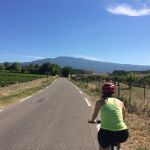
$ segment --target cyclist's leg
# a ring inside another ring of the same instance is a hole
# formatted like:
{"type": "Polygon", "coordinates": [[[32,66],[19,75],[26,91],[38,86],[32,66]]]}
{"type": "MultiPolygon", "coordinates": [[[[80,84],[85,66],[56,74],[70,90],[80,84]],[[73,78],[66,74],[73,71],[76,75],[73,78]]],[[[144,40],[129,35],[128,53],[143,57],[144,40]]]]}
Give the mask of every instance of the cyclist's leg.
{"type": "Polygon", "coordinates": [[[98,138],[99,146],[99,150],[109,150],[109,148],[108,148],[110,144],[110,138],[109,131],[104,129],[100,129],[100,131],[98,133],[98,138]]]}
{"type": "Polygon", "coordinates": [[[121,146],[120,142],[118,145],[117,143],[117,150],[120,150],[121,146]]]}
{"type": "Polygon", "coordinates": [[[121,143],[125,142],[127,140],[128,136],[128,130],[123,130],[119,132],[116,134],[116,139],[118,139],[118,141],[116,142],[118,142],[117,146],[117,150],[121,150],[121,143]]]}

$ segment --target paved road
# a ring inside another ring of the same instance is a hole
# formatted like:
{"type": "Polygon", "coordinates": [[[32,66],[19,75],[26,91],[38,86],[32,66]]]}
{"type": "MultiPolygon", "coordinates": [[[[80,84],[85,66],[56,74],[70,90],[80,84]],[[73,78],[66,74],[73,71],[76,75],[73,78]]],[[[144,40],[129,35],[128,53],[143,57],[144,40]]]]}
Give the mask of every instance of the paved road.
{"type": "Polygon", "coordinates": [[[95,126],[92,126],[87,123],[87,121],[91,115],[91,108],[87,106],[83,95],[70,83],[66,79],[60,78],[51,86],[40,93],[35,94],[30,98],[22,102],[19,102],[3,110],[0,114],[0,150],[98,150],[96,135],[97,130],[95,126]]]}

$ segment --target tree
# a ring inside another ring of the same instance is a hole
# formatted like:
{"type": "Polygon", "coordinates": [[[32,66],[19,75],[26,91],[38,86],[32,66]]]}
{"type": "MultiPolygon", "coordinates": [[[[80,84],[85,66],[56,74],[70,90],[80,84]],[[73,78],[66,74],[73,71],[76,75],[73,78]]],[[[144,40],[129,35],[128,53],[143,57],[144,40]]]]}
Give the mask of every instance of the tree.
{"type": "Polygon", "coordinates": [[[122,76],[127,75],[127,72],[123,70],[115,70],[117,71],[113,71],[112,75],[117,75],[119,76],[122,75],[120,76],[124,75],[122,76]]]}
{"type": "Polygon", "coordinates": [[[5,70],[5,66],[2,64],[0,64],[0,70],[5,70]]]}
{"type": "Polygon", "coordinates": [[[114,75],[113,75],[112,79],[114,82],[115,84],[117,81],[117,86],[118,88],[117,87],[118,91],[118,95],[120,98],[120,84],[122,80],[123,82],[123,77],[125,76],[116,74],[114,75]]]}
{"type": "Polygon", "coordinates": [[[21,72],[23,73],[27,73],[27,68],[26,70],[27,67],[26,66],[22,66],[21,72]]]}
{"type": "Polygon", "coordinates": [[[149,85],[150,85],[150,76],[145,76],[141,78],[139,82],[140,82],[141,85],[142,83],[144,90],[144,101],[146,97],[146,86],[149,85]]]}
{"type": "Polygon", "coordinates": [[[51,65],[48,61],[47,63],[45,63],[40,67],[39,72],[39,73],[44,74],[50,74],[51,69],[51,65]]]}
{"type": "Polygon", "coordinates": [[[138,81],[139,77],[138,78],[137,74],[131,72],[127,74],[126,77],[126,81],[128,85],[129,91],[129,102],[131,102],[131,100],[132,94],[131,96],[132,92],[131,94],[133,84],[138,81]]]}
{"type": "Polygon", "coordinates": [[[62,71],[61,72],[63,77],[69,77],[67,76],[72,75],[72,68],[70,67],[66,67],[62,68],[62,71]]]}
{"type": "Polygon", "coordinates": [[[38,73],[39,67],[39,66],[32,64],[31,63],[28,67],[28,72],[32,74],[38,73]]]}
{"type": "Polygon", "coordinates": [[[5,62],[4,64],[5,70],[9,70],[9,68],[11,64],[9,62],[5,62]]]}
{"type": "Polygon", "coordinates": [[[11,66],[10,64],[9,70],[13,72],[21,72],[22,66],[17,62],[13,63],[11,66]]]}
{"type": "Polygon", "coordinates": [[[85,70],[77,69],[73,69],[73,74],[86,74],[86,71],[85,70]]]}
{"type": "Polygon", "coordinates": [[[61,70],[59,65],[55,64],[51,64],[50,69],[50,73],[52,76],[59,75],[60,74],[60,70],[61,70]]]}
{"type": "Polygon", "coordinates": [[[34,69],[34,73],[37,73],[38,75],[40,67],[38,64],[35,64],[34,69]]]}

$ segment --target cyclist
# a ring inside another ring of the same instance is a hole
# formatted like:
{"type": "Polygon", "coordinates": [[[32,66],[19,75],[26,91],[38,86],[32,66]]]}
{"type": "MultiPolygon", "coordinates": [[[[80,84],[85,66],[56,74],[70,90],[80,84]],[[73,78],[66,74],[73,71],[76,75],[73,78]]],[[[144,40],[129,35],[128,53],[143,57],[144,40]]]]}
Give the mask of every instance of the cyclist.
{"type": "Polygon", "coordinates": [[[128,136],[128,129],[125,123],[124,124],[125,116],[125,107],[122,101],[121,101],[114,97],[113,96],[116,90],[116,88],[114,84],[110,82],[107,82],[103,85],[102,90],[102,96],[96,103],[94,112],[92,118],[89,122],[92,123],[96,123],[95,120],[97,117],[99,112],[100,112],[101,124],[100,130],[99,130],[98,134],[99,150],[108,150],[110,145],[112,144],[116,145],[118,150],[120,150],[120,143],[124,142],[127,140],[128,136]]]}

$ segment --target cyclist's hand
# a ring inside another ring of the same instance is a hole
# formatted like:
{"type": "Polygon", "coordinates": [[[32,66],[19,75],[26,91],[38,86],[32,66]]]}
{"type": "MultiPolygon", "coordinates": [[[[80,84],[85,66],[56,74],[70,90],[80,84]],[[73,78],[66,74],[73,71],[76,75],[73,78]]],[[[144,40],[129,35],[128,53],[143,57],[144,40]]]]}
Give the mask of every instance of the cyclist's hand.
{"type": "Polygon", "coordinates": [[[95,119],[94,121],[92,120],[88,120],[88,123],[95,124],[96,123],[95,119]]]}

